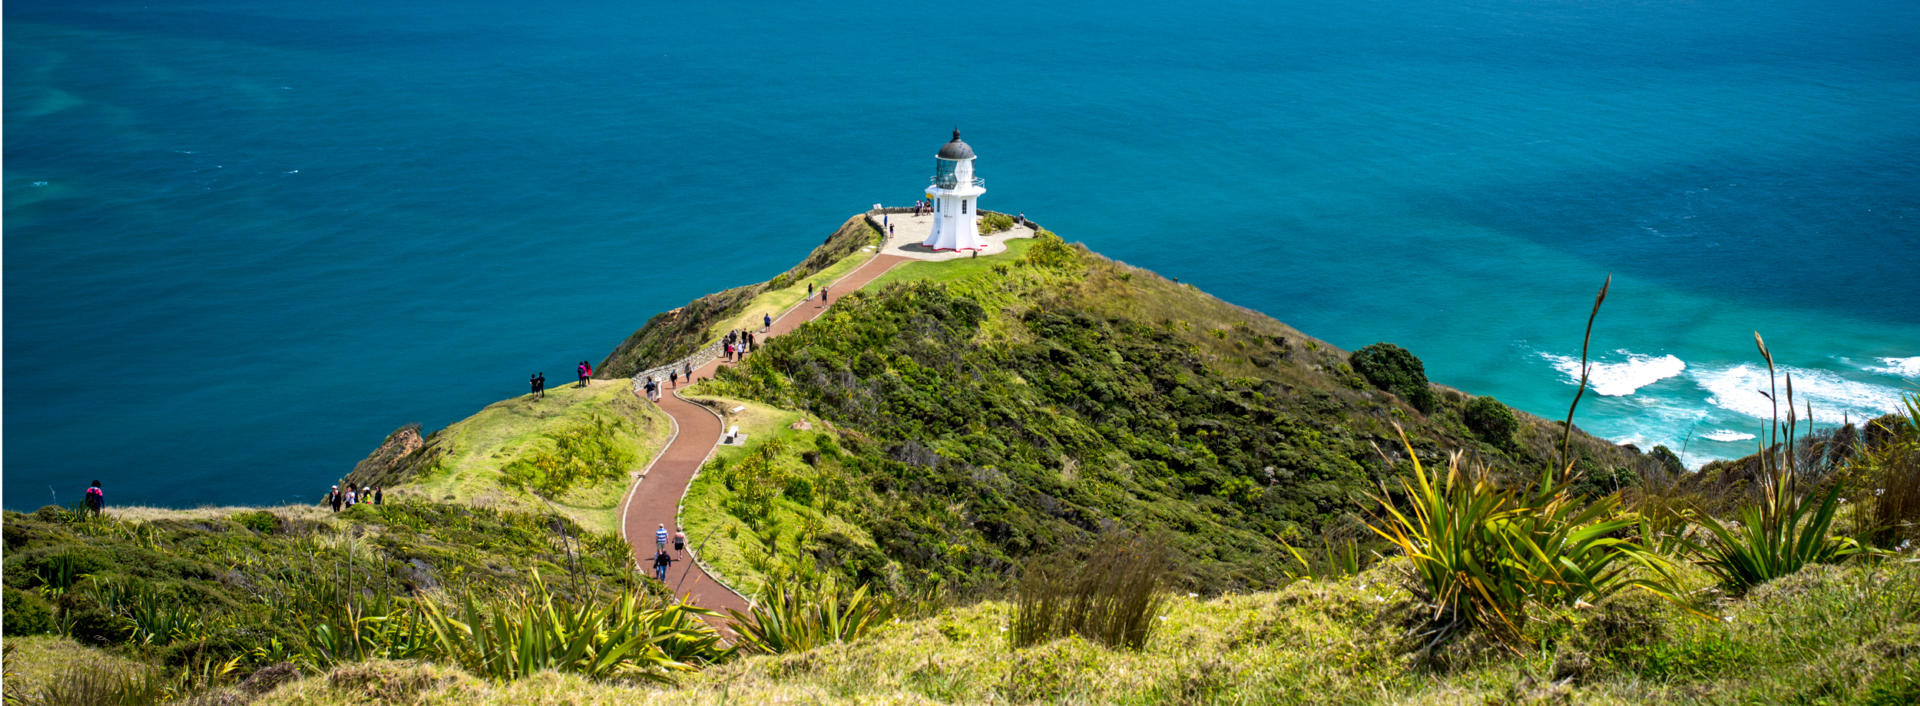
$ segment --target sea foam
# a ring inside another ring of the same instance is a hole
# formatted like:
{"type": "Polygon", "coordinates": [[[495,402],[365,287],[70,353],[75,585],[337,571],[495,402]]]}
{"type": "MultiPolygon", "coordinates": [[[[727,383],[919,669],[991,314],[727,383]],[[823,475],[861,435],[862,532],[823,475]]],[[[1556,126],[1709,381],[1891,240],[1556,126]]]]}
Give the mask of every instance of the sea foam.
{"type": "Polygon", "coordinates": [[[1871,366],[1865,369],[1870,372],[1901,377],[1913,380],[1920,380],[1920,355],[1911,357],[1882,357],[1877,359],[1882,363],[1878,366],[1871,366]]]}
{"type": "Polygon", "coordinates": [[[1726,429],[1720,429],[1702,435],[1702,438],[1713,441],[1724,442],[1732,442],[1750,440],[1757,438],[1755,434],[1742,432],[1726,429]]]}
{"type": "MultiPolygon", "coordinates": [[[[1816,421],[1837,424],[1847,419],[1856,422],[1901,409],[1901,393],[1896,389],[1850,379],[1830,371],[1795,368],[1783,368],[1777,384],[1781,418],[1786,417],[1786,373],[1793,378],[1794,405],[1802,416],[1809,402],[1816,421]]],[[[1708,403],[1725,410],[1760,419],[1771,419],[1776,407],[1766,394],[1770,387],[1767,368],[1761,365],[1740,364],[1727,368],[1696,368],[1690,374],[1695,383],[1709,393],[1708,403]]]]}
{"type": "MultiPolygon", "coordinates": [[[[1593,361],[1589,377],[1589,388],[1599,395],[1617,397],[1631,395],[1641,388],[1659,381],[1680,375],[1687,367],[1684,361],[1673,355],[1653,356],[1621,351],[1615,351],[1626,356],[1626,361],[1612,362],[1593,361]]],[[[1539,354],[1551,363],[1553,367],[1566,375],[1572,383],[1577,385],[1580,379],[1581,361],[1577,358],[1547,353],[1539,354]]]]}

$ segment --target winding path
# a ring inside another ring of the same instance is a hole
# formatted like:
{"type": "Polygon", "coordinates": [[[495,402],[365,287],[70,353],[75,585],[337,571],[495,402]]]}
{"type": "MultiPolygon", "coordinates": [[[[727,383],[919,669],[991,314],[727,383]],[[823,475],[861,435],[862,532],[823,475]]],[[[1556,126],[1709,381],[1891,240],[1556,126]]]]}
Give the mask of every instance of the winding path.
{"type": "MultiPolygon", "coordinates": [[[[636,562],[651,573],[654,532],[664,522],[671,533],[679,523],[679,505],[693,477],[717,447],[722,432],[720,418],[710,409],[681,397],[676,389],[657,402],[676,427],[666,446],[631,487],[622,505],[622,534],[632,546],[636,562]]],[[[825,313],[840,296],[859,289],[893,267],[911,258],[881,254],[826,287],[833,296],[825,305],[811,298],[785,311],[764,334],[767,338],[785,334],[825,313]]],[[[749,601],[707,572],[697,561],[680,561],[669,571],[668,582],[676,594],[689,597],[695,605],[718,611],[730,609],[746,612],[749,601]]],[[[695,379],[708,379],[727,361],[718,358],[694,370],[695,379]]],[[[694,558],[702,538],[689,535],[688,556],[694,558]]]]}

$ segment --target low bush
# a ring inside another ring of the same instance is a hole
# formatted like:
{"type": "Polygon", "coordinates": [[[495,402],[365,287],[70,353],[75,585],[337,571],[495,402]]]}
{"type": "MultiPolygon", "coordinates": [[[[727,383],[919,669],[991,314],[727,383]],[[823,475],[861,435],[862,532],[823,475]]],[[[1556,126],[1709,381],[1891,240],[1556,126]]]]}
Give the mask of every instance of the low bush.
{"type": "Polygon", "coordinates": [[[46,633],[54,628],[54,616],[53,607],[36,593],[8,587],[4,591],[4,634],[10,636],[22,636],[46,633]]]}
{"type": "Polygon", "coordinates": [[[1015,224],[1013,217],[999,213],[987,213],[981,216],[979,223],[980,232],[987,234],[1003,232],[1011,229],[1015,224]]]}
{"type": "Polygon", "coordinates": [[[1518,420],[1511,409],[1493,397],[1484,396],[1474,398],[1467,403],[1462,413],[1463,420],[1468,428],[1483,441],[1498,447],[1504,447],[1512,443],[1512,438],[1518,427],[1518,420]]]}
{"type": "Polygon", "coordinates": [[[1421,361],[1407,350],[1394,344],[1382,342],[1364,347],[1354,352],[1348,359],[1352,368],[1376,387],[1396,394],[1423,413],[1430,412],[1437,406],[1438,398],[1431,390],[1421,361]]]}

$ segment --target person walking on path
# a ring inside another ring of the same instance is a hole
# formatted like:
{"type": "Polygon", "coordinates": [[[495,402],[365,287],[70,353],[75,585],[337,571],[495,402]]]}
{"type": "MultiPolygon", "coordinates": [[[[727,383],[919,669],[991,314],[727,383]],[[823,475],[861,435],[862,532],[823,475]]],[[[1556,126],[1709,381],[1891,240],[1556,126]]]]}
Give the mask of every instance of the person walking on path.
{"type": "MultiPolygon", "coordinates": [[[[770,314],[763,314],[763,328],[770,328],[772,322],[770,314]]],[[[824,286],[822,291],[824,292],[824,286]]]]}
{"type": "Polygon", "coordinates": [[[657,552],[664,553],[666,550],[669,534],[663,523],[658,526],[655,535],[657,552]]]}
{"type": "Polygon", "coordinates": [[[891,236],[895,233],[894,227],[889,224],[888,227],[888,235],[891,236]]]}
{"type": "Polygon", "coordinates": [[[668,569],[675,559],[663,549],[656,553],[653,563],[655,578],[664,584],[667,580],[667,575],[668,569]]]}
{"type": "Polygon", "coordinates": [[[691,384],[693,381],[693,370],[691,362],[685,363],[685,373],[683,377],[691,384]]]}
{"type": "Polygon", "coordinates": [[[544,372],[539,372],[535,379],[535,388],[539,398],[544,398],[545,396],[544,392],[546,381],[544,376],[544,372]]]}
{"type": "Polygon", "coordinates": [[[807,295],[807,299],[811,299],[815,292],[815,284],[809,281],[807,295]]]}
{"type": "Polygon", "coordinates": [[[679,375],[677,369],[671,369],[668,374],[670,386],[674,389],[677,389],[679,375]]]}
{"type": "Polygon", "coordinates": [[[683,530],[677,529],[673,536],[673,545],[674,551],[684,558],[685,555],[686,535],[683,530]]]}
{"type": "Polygon", "coordinates": [[[827,306],[829,299],[828,287],[824,286],[821,289],[821,306],[823,307],[827,306]]]}
{"type": "Polygon", "coordinates": [[[342,508],[344,498],[339,489],[339,486],[336,484],[331,487],[328,497],[328,502],[333,512],[338,513],[342,508]]]}
{"type": "Polygon", "coordinates": [[[85,491],[85,508],[88,514],[95,517],[101,516],[104,506],[104,492],[100,481],[95,479],[85,491]]]}

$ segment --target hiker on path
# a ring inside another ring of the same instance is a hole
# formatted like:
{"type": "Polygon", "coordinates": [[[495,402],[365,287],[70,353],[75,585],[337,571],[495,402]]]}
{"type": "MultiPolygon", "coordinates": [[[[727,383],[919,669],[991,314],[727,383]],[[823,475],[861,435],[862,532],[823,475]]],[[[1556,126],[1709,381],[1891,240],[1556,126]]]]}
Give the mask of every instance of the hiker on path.
{"type": "Polygon", "coordinates": [[[544,391],[545,389],[546,380],[543,372],[539,372],[535,379],[535,389],[540,399],[545,397],[544,391]]]}
{"type": "Polygon", "coordinates": [[[828,287],[824,286],[821,289],[821,304],[823,307],[827,305],[829,300],[828,287]]]}
{"type": "Polygon", "coordinates": [[[681,530],[676,530],[673,536],[673,545],[674,551],[680,553],[680,556],[685,557],[686,534],[681,530]]]}
{"type": "Polygon", "coordinates": [[[336,484],[331,487],[328,497],[328,502],[333,512],[339,512],[342,508],[344,498],[339,489],[339,486],[336,484]]]}
{"type": "Polygon", "coordinates": [[[815,284],[810,281],[808,285],[807,298],[811,299],[815,292],[815,284]]]}
{"type": "Polygon", "coordinates": [[[350,508],[358,502],[358,488],[356,484],[350,483],[344,495],[344,506],[350,508]]]}
{"type": "Polygon", "coordinates": [[[889,224],[888,227],[888,232],[889,236],[893,236],[895,232],[894,227],[889,224]]]}
{"type": "Polygon", "coordinates": [[[663,583],[667,580],[668,567],[675,561],[664,549],[658,552],[654,558],[653,563],[655,578],[663,583]]]}
{"type": "Polygon", "coordinates": [[[104,506],[104,492],[100,481],[95,479],[85,491],[85,509],[91,515],[97,517],[102,513],[104,506]]]}
{"type": "Polygon", "coordinates": [[[372,503],[375,505],[383,505],[383,489],[379,487],[373,487],[371,490],[372,503]]]}
{"type": "MultiPolygon", "coordinates": [[[[770,328],[772,322],[770,314],[763,314],[763,328],[770,328]]],[[[824,286],[823,291],[824,293],[824,286]]]]}
{"type": "Polygon", "coordinates": [[[689,362],[685,364],[685,373],[684,378],[691,384],[693,381],[693,369],[691,363],[689,362]]]}
{"type": "Polygon", "coordinates": [[[657,552],[664,553],[666,548],[669,537],[669,534],[663,523],[658,526],[655,535],[657,552]]]}
{"type": "Polygon", "coordinates": [[[677,369],[669,370],[669,381],[670,385],[673,389],[677,389],[679,374],[677,369]]]}

